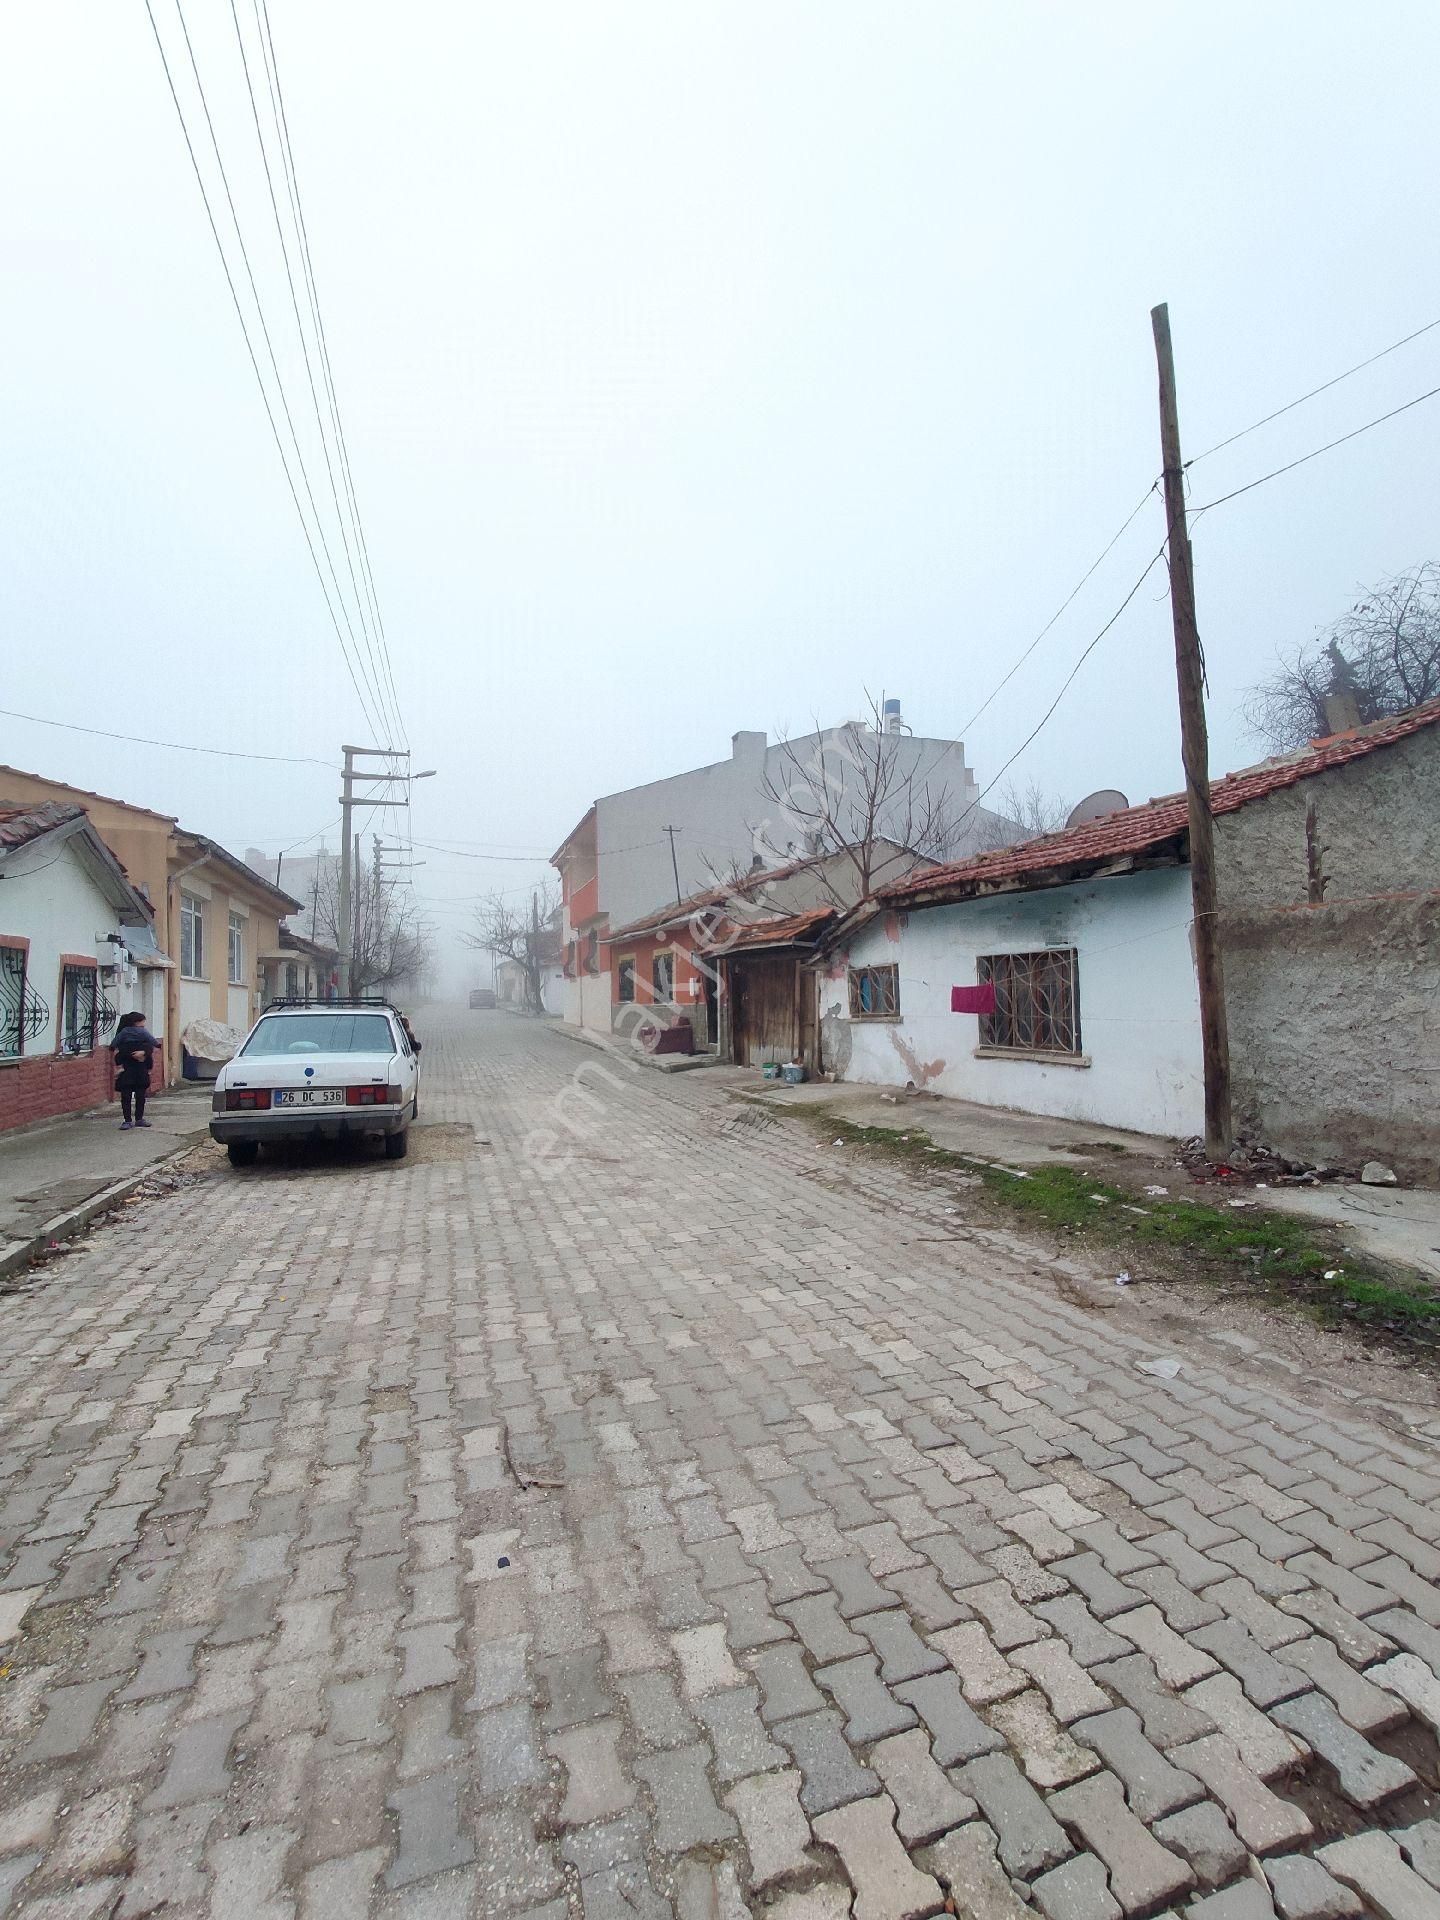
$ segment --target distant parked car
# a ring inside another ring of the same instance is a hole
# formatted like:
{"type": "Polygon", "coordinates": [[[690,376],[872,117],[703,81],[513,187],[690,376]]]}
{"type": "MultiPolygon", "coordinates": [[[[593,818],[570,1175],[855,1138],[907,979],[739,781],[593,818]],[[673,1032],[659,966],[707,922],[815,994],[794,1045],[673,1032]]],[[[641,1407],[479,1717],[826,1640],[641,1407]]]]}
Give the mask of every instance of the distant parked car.
{"type": "Polygon", "coordinates": [[[469,998],[469,1010],[484,1010],[495,1009],[497,1005],[497,998],[495,992],[491,989],[478,988],[470,991],[469,998]]]}
{"type": "Polygon", "coordinates": [[[262,1143],[295,1138],[341,1138],[362,1134],[381,1134],[388,1159],[404,1158],[410,1125],[418,1113],[418,1061],[399,1011],[385,1001],[359,1000],[321,1002],[286,1001],[265,1009],[234,1057],[221,1068],[212,1099],[211,1135],[226,1146],[233,1166],[253,1165],[262,1143]]]}

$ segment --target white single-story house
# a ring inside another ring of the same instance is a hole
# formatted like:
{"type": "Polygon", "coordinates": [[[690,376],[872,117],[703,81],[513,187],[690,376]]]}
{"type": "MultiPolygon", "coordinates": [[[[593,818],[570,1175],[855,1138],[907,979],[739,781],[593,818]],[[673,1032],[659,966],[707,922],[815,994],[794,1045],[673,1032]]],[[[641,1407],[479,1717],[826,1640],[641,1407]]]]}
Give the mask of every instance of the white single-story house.
{"type": "Polygon", "coordinates": [[[138,1007],[152,1020],[163,1007],[163,970],[170,964],[154,947],[152,910],[80,806],[46,802],[0,809],[0,1131],[99,1106],[111,1098],[114,1066],[108,1047],[120,1014],[138,1007]]]}
{"type": "MultiPolygon", "coordinates": [[[[1021,844],[906,877],[841,918],[816,958],[822,1066],[840,1078],[923,1090],[975,1102],[1172,1136],[1202,1131],[1204,1104],[1186,801],[1175,794],[1021,844]]],[[[1236,1130],[1299,1156],[1349,1165],[1378,1156],[1416,1179],[1440,1173],[1440,1021],[1440,700],[1328,738],[1213,783],[1222,956],[1236,1130]]]]}
{"type": "Polygon", "coordinates": [[[923,1090],[991,1105],[1170,1135],[1194,1134],[1204,1122],[1199,1013],[1190,943],[1190,880],[1171,831],[1167,858],[1155,847],[1137,871],[1133,856],[1092,848],[1056,849],[1045,881],[1019,867],[1023,848],[964,865],[983,865],[983,881],[954,867],[921,877],[900,898],[890,895],[840,928],[819,984],[823,1063],[844,1079],[923,1090]]]}

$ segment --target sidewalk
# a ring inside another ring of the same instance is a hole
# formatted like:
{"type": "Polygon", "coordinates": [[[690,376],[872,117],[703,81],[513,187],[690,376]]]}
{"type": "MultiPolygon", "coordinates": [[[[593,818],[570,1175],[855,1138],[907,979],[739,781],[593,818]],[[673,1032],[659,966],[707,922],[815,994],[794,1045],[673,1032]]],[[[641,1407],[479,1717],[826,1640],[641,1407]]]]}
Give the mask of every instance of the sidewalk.
{"type": "Polygon", "coordinates": [[[146,1106],[151,1128],[121,1132],[119,1103],[81,1115],[68,1116],[0,1136],[0,1275],[23,1264],[52,1239],[68,1237],[96,1212],[140,1182],[157,1162],[207,1136],[210,1090],[185,1088],[154,1097],[146,1106]]]}

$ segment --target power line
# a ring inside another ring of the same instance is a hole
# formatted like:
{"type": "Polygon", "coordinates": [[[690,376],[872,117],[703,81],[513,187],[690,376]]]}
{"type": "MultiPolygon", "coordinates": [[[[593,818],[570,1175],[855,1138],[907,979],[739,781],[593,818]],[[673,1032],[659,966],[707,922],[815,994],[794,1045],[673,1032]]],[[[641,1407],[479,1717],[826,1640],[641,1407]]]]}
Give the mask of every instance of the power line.
{"type": "MultiPolygon", "coordinates": [[[[275,381],[277,391],[295,451],[295,456],[337,599],[355,650],[356,663],[365,677],[364,664],[319,511],[298,436],[264,308],[259,292],[210,110],[208,97],[202,80],[181,0],[175,0],[176,11],[215,159],[275,381]]],[[[383,705],[373,673],[367,676],[377,716],[383,716],[383,705]]],[[[372,719],[379,737],[386,729],[382,718],[372,719]]]]}
{"type": "Polygon", "coordinates": [[[403,744],[411,745],[398,698],[390,652],[353,478],[308,237],[278,65],[270,27],[267,0],[252,0],[267,74],[272,110],[298,240],[302,265],[347,498],[369,601],[373,628],[379,638],[380,653],[403,744]]]}
{"type": "Polygon", "coordinates": [[[1439,385],[1346,433],[1194,509],[1196,517],[1301,466],[1423,403],[1440,395],[1439,385]]]}
{"type": "MultiPolygon", "coordinates": [[[[267,388],[261,370],[249,326],[220,233],[211,201],[172,72],[155,17],[152,0],[145,0],[147,14],[180,126],[212,235],[241,328],[247,352],[256,380],[290,493],[327,609],[351,682],[368,725],[375,728],[377,736],[382,730],[377,724],[356,672],[356,663],[352,662],[351,655],[334,608],[315,547],[315,542],[303,509],[267,388]]],[[[188,44],[189,39],[180,5],[180,0],[176,0],[176,7],[188,44]]],[[[304,477],[304,466],[296,442],[296,460],[304,477]]],[[[199,85],[199,78],[192,50],[190,60],[199,85]]],[[[215,140],[212,123],[211,135],[218,159],[218,144],[215,140]]],[[[232,220],[235,219],[233,199],[231,205],[232,220]]],[[[264,325],[262,309],[260,315],[262,329],[264,325]]],[[[281,390],[282,405],[284,405],[283,384],[281,390]]],[[[236,220],[237,238],[239,234],[238,220],[236,220]]],[[[241,238],[242,256],[244,252],[243,238],[241,238]]],[[[259,309],[258,292],[255,297],[259,309]]],[[[202,104],[205,99],[201,88],[202,104]]],[[[323,534],[321,530],[321,541],[324,546],[323,534]]],[[[253,293],[254,287],[252,275],[251,282],[253,293]]],[[[306,490],[310,492],[307,479],[306,490]]],[[[313,510],[313,492],[311,496],[313,510]]],[[[292,423],[292,440],[294,435],[292,423]]]]}
{"type": "Polygon", "coordinates": [[[1321,384],[1213,445],[1184,463],[1187,469],[1293,410],[1440,326],[1440,318],[1437,318],[1321,384]]]}
{"type": "Polygon", "coordinates": [[[284,756],[218,748],[192,743],[180,743],[154,739],[64,722],[0,708],[0,717],[12,718],[50,727],[130,743],[222,757],[282,764],[309,765],[331,768],[332,762],[311,757],[284,756]]]}
{"type": "MultiPolygon", "coordinates": [[[[249,58],[241,30],[236,0],[229,2],[251,112],[299,340],[317,429],[360,625],[370,662],[372,684],[383,692],[384,681],[366,614],[366,604],[356,577],[354,558],[319,399],[310,347],[301,314],[288,245],[253,84],[249,58]]],[[[399,715],[391,713],[399,731],[399,715]]]]}
{"type": "Polygon", "coordinates": [[[984,789],[980,791],[955,824],[959,828],[1009,769],[1023,754],[1048,722],[1060,704],[1083,666],[1100,642],[1117,622],[1166,551],[1166,546],[1162,544],[1110,617],[1081,652],[1049,707],[1019,747],[1010,755],[984,789]]]}

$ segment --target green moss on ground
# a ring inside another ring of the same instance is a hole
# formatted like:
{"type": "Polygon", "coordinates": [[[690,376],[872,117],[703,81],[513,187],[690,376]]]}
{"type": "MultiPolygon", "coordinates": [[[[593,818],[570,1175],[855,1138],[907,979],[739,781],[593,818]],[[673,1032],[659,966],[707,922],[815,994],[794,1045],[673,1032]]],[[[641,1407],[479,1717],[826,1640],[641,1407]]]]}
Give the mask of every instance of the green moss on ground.
{"type": "Polygon", "coordinates": [[[937,1146],[923,1129],[857,1126],[822,1106],[792,1110],[846,1145],[877,1151],[931,1174],[948,1170],[979,1177],[989,1195],[1016,1216],[1058,1232],[1081,1231],[1092,1242],[1125,1250],[1144,1245],[1166,1253],[1196,1281],[1239,1280],[1275,1299],[1313,1307],[1327,1319],[1355,1322],[1431,1346],[1440,1346],[1440,1297],[1434,1287],[1327,1245],[1311,1222],[1259,1207],[1239,1209],[1202,1198],[1147,1198],[1081,1169],[1048,1163],[1019,1172],[937,1146]]]}

